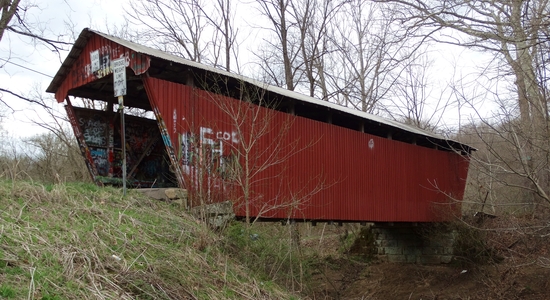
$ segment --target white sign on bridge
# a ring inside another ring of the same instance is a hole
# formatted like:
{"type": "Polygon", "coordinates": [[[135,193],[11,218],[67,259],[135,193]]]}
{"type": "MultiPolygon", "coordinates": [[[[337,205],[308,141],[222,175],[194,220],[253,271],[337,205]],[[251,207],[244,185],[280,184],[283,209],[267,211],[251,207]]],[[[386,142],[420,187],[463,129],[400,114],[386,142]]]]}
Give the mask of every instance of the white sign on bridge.
{"type": "Polygon", "coordinates": [[[117,97],[126,95],[127,91],[126,74],[126,59],[123,57],[118,59],[111,61],[111,67],[113,71],[113,80],[114,96],[117,97]]]}
{"type": "Polygon", "coordinates": [[[92,73],[94,73],[100,69],[100,60],[99,51],[97,50],[90,52],[91,65],[91,69],[92,73]]]}

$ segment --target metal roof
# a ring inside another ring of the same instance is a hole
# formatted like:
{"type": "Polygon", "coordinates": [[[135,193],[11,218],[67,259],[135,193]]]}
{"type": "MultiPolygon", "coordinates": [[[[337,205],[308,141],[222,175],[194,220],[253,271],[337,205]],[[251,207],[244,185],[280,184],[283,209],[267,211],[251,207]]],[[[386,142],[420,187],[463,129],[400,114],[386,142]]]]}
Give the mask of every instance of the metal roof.
{"type": "Polygon", "coordinates": [[[53,79],[46,91],[51,93],[55,93],[67,76],[74,61],[79,57],[89,38],[94,34],[121,45],[138,53],[150,56],[155,58],[200,70],[210,73],[245,82],[275,94],[290,98],[304,103],[308,103],[323,107],[327,109],[358,117],[371,122],[374,122],[414,134],[441,141],[445,141],[455,147],[459,146],[460,150],[468,152],[475,149],[459,142],[448,139],[440,135],[412,126],[371,114],[346,107],[326,101],[321,100],[271,85],[246,77],[182,58],[165,52],[132,42],[87,28],[85,27],[75,42],[72,49],[53,79]]]}

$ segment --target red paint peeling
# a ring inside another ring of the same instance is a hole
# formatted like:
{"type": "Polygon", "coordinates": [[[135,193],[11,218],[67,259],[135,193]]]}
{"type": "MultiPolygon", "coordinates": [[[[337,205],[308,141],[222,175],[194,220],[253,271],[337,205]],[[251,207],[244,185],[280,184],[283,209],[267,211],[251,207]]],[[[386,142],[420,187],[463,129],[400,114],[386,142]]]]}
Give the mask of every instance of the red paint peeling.
{"type": "Polygon", "coordinates": [[[131,68],[136,75],[143,74],[149,69],[151,59],[146,55],[138,53],[123,46],[94,34],[90,38],[79,56],[73,63],[65,79],[61,84],[55,93],[55,97],[59,103],[63,102],[69,90],[79,87],[113,73],[110,64],[110,60],[125,57],[127,62],[127,66],[131,68]],[[100,63],[100,69],[92,73],[90,53],[95,51],[99,51],[100,63]]]}

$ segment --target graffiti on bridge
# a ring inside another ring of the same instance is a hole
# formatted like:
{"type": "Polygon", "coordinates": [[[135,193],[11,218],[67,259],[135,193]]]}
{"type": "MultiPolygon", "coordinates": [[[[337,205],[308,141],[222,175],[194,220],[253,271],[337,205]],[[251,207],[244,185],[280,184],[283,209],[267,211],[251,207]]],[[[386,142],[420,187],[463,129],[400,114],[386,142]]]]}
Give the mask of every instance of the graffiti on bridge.
{"type": "Polygon", "coordinates": [[[236,158],[231,148],[237,147],[239,143],[239,138],[237,132],[221,131],[215,131],[211,128],[207,127],[200,127],[198,135],[194,133],[190,132],[183,133],[179,135],[179,139],[180,149],[178,157],[180,164],[184,166],[184,172],[189,173],[198,168],[202,169],[209,174],[216,174],[223,178],[227,178],[230,171],[234,169],[235,164],[238,163],[236,158]]]}
{"type": "Polygon", "coordinates": [[[84,138],[88,145],[99,146],[107,146],[107,137],[108,123],[102,118],[96,116],[91,118],[81,117],[79,119],[79,124],[82,129],[84,138]]]}
{"type": "Polygon", "coordinates": [[[96,166],[99,175],[102,176],[107,176],[109,171],[110,165],[108,158],[107,149],[105,148],[90,147],[90,150],[92,158],[96,166]]]}
{"type": "MultiPolygon", "coordinates": [[[[156,186],[174,186],[173,178],[165,174],[170,174],[168,160],[158,127],[154,120],[139,118],[131,116],[126,116],[125,133],[126,137],[126,163],[129,180],[145,186],[154,182],[156,186]]],[[[75,108],[76,121],[77,129],[81,131],[84,140],[90,150],[90,161],[96,169],[99,176],[107,178],[122,178],[122,162],[123,158],[122,151],[121,130],[120,125],[113,113],[79,108],[75,108]]]]}

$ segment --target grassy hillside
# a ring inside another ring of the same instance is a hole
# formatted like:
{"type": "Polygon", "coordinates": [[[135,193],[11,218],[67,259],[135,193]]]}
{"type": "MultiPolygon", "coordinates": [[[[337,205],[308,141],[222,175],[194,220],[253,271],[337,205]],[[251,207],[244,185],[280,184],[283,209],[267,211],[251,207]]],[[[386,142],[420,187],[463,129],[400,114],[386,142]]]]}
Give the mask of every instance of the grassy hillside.
{"type": "Polygon", "coordinates": [[[550,229],[547,219],[519,218],[508,216],[487,220],[481,225],[484,230],[476,230],[468,225],[455,246],[456,261],[448,265],[400,265],[366,259],[363,253],[352,253],[354,243],[362,231],[357,224],[312,226],[306,223],[295,226],[281,226],[277,224],[255,224],[249,229],[238,221],[215,233],[201,222],[185,213],[178,204],[154,200],[132,190],[125,198],[119,189],[103,188],[88,184],[43,185],[26,182],[13,182],[0,179],[0,299],[315,299],[549,299],[550,258],[548,248],[550,229]],[[485,252],[499,257],[498,261],[478,260],[485,252]]]}
{"type": "MultiPolygon", "coordinates": [[[[227,230],[231,233],[227,237],[210,231],[205,225],[184,213],[178,205],[150,199],[132,190],[125,198],[119,189],[101,188],[87,184],[42,185],[25,182],[14,182],[2,180],[0,184],[0,299],[197,299],[291,299],[296,297],[268,279],[261,280],[261,271],[249,269],[256,266],[237,263],[235,257],[239,243],[246,246],[248,242],[242,238],[242,225],[237,224],[227,230]]],[[[280,271],[284,264],[277,264],[280,271]]]]}

